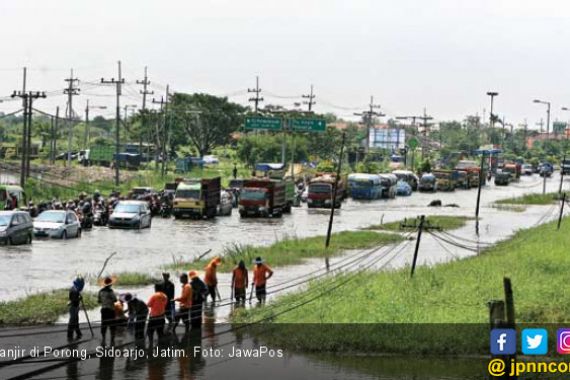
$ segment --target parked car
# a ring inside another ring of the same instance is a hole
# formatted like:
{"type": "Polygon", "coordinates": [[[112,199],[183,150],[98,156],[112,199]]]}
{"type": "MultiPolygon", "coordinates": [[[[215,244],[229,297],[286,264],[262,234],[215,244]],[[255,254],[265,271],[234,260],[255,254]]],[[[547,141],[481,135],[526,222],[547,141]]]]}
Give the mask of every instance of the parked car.
{"type": "Polygon", "coordinates": [[[431,191],[435,192],[437,189],[437,180],[435,176],[430,173],[426,173],[421,176],[421,177],[419,185],[419,191],[431,191]]]}
{"type": "Polygon", "coordinates": [[[152,219],[150,211],[146,202],[142,201],[120,201],[114,209],[109,219],[108,224],[109,228],[136,228],[140,229],[145,228],[150,228],[152,219]]]}
{"type": "Polygon", "coordinates": [[[533,166],[529,164],[523,164],[522,167],[522,173],[525,175],[532,175],[534,170],[533,171],[533,166]]]}
{"type": "Polygon", "coordinates": [[[17,211],[0,211],[0,243],[5,245],[28,244],[32,243],[33,229],[33,225],[31,217],[27,212],[17,211]]]}
{"type": "Polygon", "coordinates": [[[552,164],[548,163],[545,162],[540,165],[539,174],[542,177],[551,177],[552,173],[553,175],[554,168],[552,164]]]}
{"type": "Polygon", "coordinates": [[[218,206],[217,215],[220,216],[230,216],[232,215],[233,205],[233,195],[230,191],[222,190],[221,192],[220,199],[220,203],[218,206]]]}
{"type": "Polygon", "coordinates": [[[33,230],[34,236],[39,237],[57,238],[60,239],[77,238],[81,236],[81,226],[78,218],[75,212],[67,210],[46,210],[39,215],[33,222],[33,230]]]}
{"type": "Polygon", "coordinates": [[[395,170],[391,173],[395,174],[398,178],[398,180],[403,180],[408,183],[411,187],[413,192],[418,190],[419,180],[418,176],[411,171],[405,170],[395,170]]]}
{"type": "Polygon", "coordinates": [[[401,196],[410,196],[412,193],[412,188],[407,182],[403,180],[399,180],[396,185],[396,195],[401,196]]]}
{"type": "Polygon", "coordinates": [[[210,155],[206,155],[202,157],[203,162],[207,165],[212,165],[219,164],[219,160],[216,156],[210,155]]]}

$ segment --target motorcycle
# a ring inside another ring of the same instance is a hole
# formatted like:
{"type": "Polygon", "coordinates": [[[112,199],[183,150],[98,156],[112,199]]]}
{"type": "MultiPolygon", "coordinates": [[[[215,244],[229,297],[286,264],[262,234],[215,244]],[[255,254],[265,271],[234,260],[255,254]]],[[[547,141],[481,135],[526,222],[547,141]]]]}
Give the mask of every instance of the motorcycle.
{"type": "Polygon", "coordinates": [[[94,217],[90,203],[87,202],[82,206],[81,211],[81,216],[82,214],[81,223],[81,228],[84,229],[90,229],[93,227],[94,221],[94,217]]]}
{"type": "Polygon", "coordinates": [[[96,226],[104,226],[107,224],[108,220],[108,212],[102,207],[96,207],[93,214],[93,224],[96,226]]]}
{"type": "Polygon", "coordinates": [[[170,218],[172,214],[172,207],[170,203],[166,202],[162,202],[161,204],[160,211],[160,216],[163,218],[170,218]]]}

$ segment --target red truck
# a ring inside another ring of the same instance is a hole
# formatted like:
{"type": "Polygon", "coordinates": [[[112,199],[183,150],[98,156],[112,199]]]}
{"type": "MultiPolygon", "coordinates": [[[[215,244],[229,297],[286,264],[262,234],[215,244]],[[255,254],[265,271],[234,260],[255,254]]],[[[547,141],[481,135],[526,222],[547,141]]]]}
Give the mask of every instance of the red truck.
{"type": "MultiPolygon", "coordinates": [[[[332,203],[336,174],[323,173],[312,179],[309,183],[307,202],[309,208],[330,208],[332,203]]],[[[334,208],[340,208],[342,201],[345,197],[346,189],[344,180],[341,176],[338,181],[338,187],[334,204],[334,208]]]]}
{"type": "Polygon", "coordinates": [[[239,202],[239,212],[241,217],[253,216],[272,217],[281,217],[286,204],[286,190],[284,181],[274,180],[263,178],[254,178],[244,180],[242,189],[240,193],[239,202]]]}

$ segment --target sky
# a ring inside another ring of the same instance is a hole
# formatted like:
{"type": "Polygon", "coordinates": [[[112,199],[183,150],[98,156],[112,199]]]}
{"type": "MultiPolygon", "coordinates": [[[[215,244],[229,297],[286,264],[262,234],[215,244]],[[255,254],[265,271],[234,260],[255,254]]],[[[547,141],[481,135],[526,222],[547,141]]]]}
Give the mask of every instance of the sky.
{"type": "Polygon", "coordinates": [[[546,114],[546,106],[531,102],[536,98],[552,102],[552,120],[569,120],[570,112],[560,111],[561,106],[570,106],[570,50],[565,42],[570,40],[570,2],[563,0],[272,0],[91,0],[5,0],[0,3],[0,33],[3,37],[0,76],[0,113],[18,110],[19,101],[8,98],[13,91],[22,89],[22,67],[28,67],[27,89],[48,91],[48,98],[36,100],[35,108],[54,114],[57,105],[65,109],[66,99],[62,92],[72,67],[82,93],[73,99],[73,109],[82,116],[87,98],[92,105],[109,106],[106,110],[92,110],[91,115],[112,116],[114,107],[114,87],[99,85],[100,78],[117,78],[117,61],[121,60],[126,83],[121,103],[142,105],[137,80],[142,80],[146,65],[155,99],[164,94],[167,83],[176,92],[207,92],[246,104],[258,75],[265,104],[277,104],[290,107],[314,86],[316,112],[333,112],[344,118],[354,117],[353,113],[367,108],[371,95],[388,117],[422,114],[425,108],[435,121],[460,120],[475,114],[488,118],[490,100],[486,91],[498,91],[494,112],[516,126],[527,120],[530,129],[546,114]]]}

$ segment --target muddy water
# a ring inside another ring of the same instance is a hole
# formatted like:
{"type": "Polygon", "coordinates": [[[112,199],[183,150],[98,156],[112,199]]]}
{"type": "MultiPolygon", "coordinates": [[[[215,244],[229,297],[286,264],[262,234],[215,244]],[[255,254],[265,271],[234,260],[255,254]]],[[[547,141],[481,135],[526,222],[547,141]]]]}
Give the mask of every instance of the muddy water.
{"type": "MultiPolygon", "coordinates": [[[[106,228],[95,228],[91,231],[85,231],[82,238],[64,241],[50,240],[35,240],[31,246],[0,247],[0,300],[13,299],[30,293],[69,286],[70,279],[78,273],[98,273],[109,253],[118,252],[109,263],[108,270],[115,272],[128,271],[157,272],[161,265],[172,262],[173,258],[189,259],[209,249],[215,254],[223,253],[224,247],[234,244],[270,244],[278,239],[295,236],[301,237],[325,234],[329,215],[327,210],[308,209],[304,206],[293,210],[292,214],[279,219],[240,219],[236,211],[231,217],[221,217],[208,221],[178,221],[155,218],[151,229],[139,231],[110,230],[106,228]]],[[[476,189],[443,193],[415,193],[410,197],[399,197],[393,200],[366,202],[347,201],[336,213],[334,231],[357,229],[375,223],[392,221],[424,214],[473,215],[476,201],[476,189]],[[426,206],[432,199],[441,199],[444,204],[456,203],[460,208],[431,208],[426,206]]],[[[542,180],[536,174],[531,177],[523,177],[520,182],[507,187],[486,186],[482,193],[481,226],[481,240],[492,242],[507,236],[517,229],[533,225],[545,213],[546,207],[529,207],[524,213],[498,210],[489,206],[495,200],[525,193],[542,191],[542,180]]],[[[453,259],[451,255],[429,242],[429,236],[422,248],[420,263],[428,264],[453,259]]],[[[315,262],[301,268],[295,267],[280,272],[292,277],[307,268],[323,264],[315,262]]],[[[401,266],[409,262],[409,250],[391,262],[390,266],[401,266]]],[[[547,180],[547,191],[558,191],[559,180],[558,176],[547,180]]],[[[476,239],[473,223],[459,232],[463,236],[476,239]]],[[[459,256],[467,254],[458,252],[459,256]]]]}

